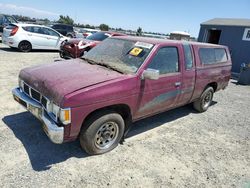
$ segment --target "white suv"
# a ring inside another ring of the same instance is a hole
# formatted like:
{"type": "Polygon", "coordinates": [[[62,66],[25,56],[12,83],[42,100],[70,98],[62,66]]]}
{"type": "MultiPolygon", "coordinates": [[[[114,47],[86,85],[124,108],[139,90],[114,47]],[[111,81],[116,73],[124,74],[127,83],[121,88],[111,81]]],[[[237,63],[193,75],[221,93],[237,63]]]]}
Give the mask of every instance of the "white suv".
{"type": "Polygon", "coordinates": [[[53,29],[45,26],[40,25],[28,24],[10,24],[10,25],[6,27],[3,31],[2,42],[12,48],[17,48],[21,51],[24,52],[28,52],[32,50],[33,49],[42,49],[59,50],[60,46],[62,42],[68,39],[69,38],[65,37],[53,29]]]}

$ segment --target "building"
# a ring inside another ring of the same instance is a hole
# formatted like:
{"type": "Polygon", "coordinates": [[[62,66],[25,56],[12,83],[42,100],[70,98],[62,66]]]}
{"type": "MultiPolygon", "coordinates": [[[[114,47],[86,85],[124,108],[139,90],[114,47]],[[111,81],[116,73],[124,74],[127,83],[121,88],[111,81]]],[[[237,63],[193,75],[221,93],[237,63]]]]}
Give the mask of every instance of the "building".
{"type": "Polygon", "coordinates": [[[250,63],[250,19],[236,19],[220,18],[216,18],[211,20],[201,23],[201,26],[198,39],[199,42],[206,42],[216,44],[225,45],[229,47],[231,54],[233,64],[232,67],[232,72],[236,74],[240,72],[240,67],[242,63],[250,63]]]}
{"type": "Polygon", "coordinates": [[[175,40],[185,40],[189,41],[190,39],[190,34],[186,32],[180,31],[174,31],[170,33],[170,39],[175,40]]]}

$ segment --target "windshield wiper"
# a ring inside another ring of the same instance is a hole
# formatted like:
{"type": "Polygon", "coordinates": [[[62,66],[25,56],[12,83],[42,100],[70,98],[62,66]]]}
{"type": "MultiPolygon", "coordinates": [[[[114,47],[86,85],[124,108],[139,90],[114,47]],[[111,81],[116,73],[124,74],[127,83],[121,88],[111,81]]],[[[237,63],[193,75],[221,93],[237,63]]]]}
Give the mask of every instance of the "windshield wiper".
{"type": "Polygon", "coordinates": [[[107,68],[113,70],[122,74],[123,74],[125,73],[117,69],[112,66],[102,63],[94,61],[94,60],[83,57],[80,58],[82,59],[93,65],[96,64],[94,65],[99,65],[107,68]]]}
{"type": "Polygon", "coordinates": [[[125,73],[115,68],[114,67],[107,64],[102,63],[98,63],[98,65],[105,67],[109,69],[113,70],[122,74],[123,74],[125,73]]]}
{"type": "Polygon", "coordinates": [[[93,65],[94,64],[99,64],[99,63],[91,59],[85,58],[86,57],[81,57],[81,59],[82,59],[93,65]]]}

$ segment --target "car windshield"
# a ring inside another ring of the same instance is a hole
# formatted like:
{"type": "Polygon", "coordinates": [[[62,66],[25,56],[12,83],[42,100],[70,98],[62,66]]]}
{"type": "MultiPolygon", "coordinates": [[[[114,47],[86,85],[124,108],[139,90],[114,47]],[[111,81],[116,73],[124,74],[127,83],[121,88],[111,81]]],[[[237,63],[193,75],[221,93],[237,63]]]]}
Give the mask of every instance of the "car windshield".
{"type": "Polygon", "coordinates": [[[98,64],[109,68],[115,70],[124,74],[131,74],[136,73],[139,68],[142,64],[150,52],[153,47],[153,44],[128,40],[124,39],[108,38],[83,56],[83,59],[93,64],[98,64]]]}
{"type": "Polygon", "coordinates": [[[110,35],[104,32],[96,32],[98,33],[94,33],[93,35],[87,37],[87,39],[92,40],[98,41],[102,41],[107,38],[111,36],[110,35]]]}

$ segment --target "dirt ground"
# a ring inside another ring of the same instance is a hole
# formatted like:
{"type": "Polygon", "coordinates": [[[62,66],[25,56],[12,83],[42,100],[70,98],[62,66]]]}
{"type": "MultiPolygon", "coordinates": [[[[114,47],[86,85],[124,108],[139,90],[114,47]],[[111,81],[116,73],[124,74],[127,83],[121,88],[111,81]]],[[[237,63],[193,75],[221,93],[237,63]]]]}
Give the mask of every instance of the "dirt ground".
{"type": "Polygon", "coordinates": [[[240,86],[232,79],[228,88],[215,94],[213,104],[206,113],[196,113],[189,105],[135,123],[123,145],[119,145],[116,149],[106,154],[98,156],[89,156],[81,149],[78,141],[59,145],[52,144],[43,131],[40,122],[25,110],[12,99],[11,89],[17,86],[18,72],[25,67],[50,62],[59,59],[58,52],[39,51],[28,53],[20,53],[0,44],[0,164],[0,187],[144,187],[235,187],[250,188],[250,86],[240,86]]]}

